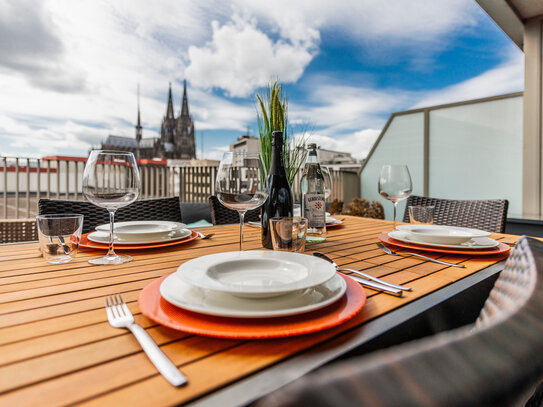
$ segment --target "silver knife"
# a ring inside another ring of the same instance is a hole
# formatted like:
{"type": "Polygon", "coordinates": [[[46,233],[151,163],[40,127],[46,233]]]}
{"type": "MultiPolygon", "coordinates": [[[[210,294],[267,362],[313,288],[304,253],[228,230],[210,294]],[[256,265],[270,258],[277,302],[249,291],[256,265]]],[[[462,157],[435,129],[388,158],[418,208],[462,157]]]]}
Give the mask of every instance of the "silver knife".
{"type": "Polygon", "coordinates": [[[351,275],[347,276],[351,278],[359,283],[370,288],[395,296],[402,297],[403,291],[389,286],[365,279],[351,275]]]}

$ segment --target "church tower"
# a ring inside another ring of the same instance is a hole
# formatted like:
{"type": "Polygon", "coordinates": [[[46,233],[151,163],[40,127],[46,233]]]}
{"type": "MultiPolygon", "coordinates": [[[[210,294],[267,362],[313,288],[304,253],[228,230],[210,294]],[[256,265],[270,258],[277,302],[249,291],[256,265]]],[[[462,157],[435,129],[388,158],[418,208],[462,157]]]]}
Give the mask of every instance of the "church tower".
{"type": "Polygon", "coordinates": [[[172,91],[170,82],[168,101],[166,114],[163,119],[161,128],[160,147],[160,154],[162,158],[177,159],[189,159],[196,158],[195,147],[194,124],[189,113],[187,93],[186,79],[184,85],[181,113],[179,117],[175,118],[174,114],[173,105],[172,91]]]}
{"type": "Polygon", "coordinates": [[[173,152],[174,142],[175,138],[176,124],[176,120],[174,116],[173,103],[171,84],[171,82],[169,88],[169,93],[166,114],[163,119],[161,129],[161,136],[160,141],[162,152],[164,158],[174,158],[170,156],[173,152]]]}
{"type": "Polygon", "coordinates": [[[136,134],[136,159],[142,158],[140,156],[140,147],[142,136],[142,129],[140,115],[140,102],[139,87],[139,83],[138,85],[138,95],[137,93],[138,100],[137,105],[138,109],[137,116],[137,125],[135,126],[136,134]]]}
{"type": "Polygon", "coordinates": [[[184,85],[181,112],[180,116],[177,118],[176,129],[177,137],[175,143],[179,158],[184,159],[189,159],[196,158],[195,149],[195,145],[194,124],[189,113],[186,80],[184,80],[184,85]]]}

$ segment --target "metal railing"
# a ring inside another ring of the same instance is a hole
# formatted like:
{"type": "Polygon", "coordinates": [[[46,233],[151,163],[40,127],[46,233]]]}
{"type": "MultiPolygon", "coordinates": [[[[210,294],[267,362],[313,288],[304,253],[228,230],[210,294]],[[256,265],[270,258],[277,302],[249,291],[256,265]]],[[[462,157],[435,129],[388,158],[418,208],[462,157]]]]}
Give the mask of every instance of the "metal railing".
{"type": "MultiPolygon", "coordinates": [[[[45,159],[17,157],[0,157],[0,218],[5,219],[32,218],[37,214],[37,203],[40,198],[82,200],[85,199],[82,193],[82,184],[85,158],[69,159],[45,159]]],[[[215,182],[218,166],[170,166],[151,164],[139,164],[141,187],[140,199],[179,196],[182,202],[207,202],[208,196],[215,194],[215,182]]],[[[339,171],[331,171],[333,182],[333,190],[329,198],[330,202],[335,199],[349,203],[352,198],[359,195],[359,178],[355,172],[339,171]]],[[[297,175],[293,184],[293,195],[299,200],[299,182],[301,174],[297,175]]]]}

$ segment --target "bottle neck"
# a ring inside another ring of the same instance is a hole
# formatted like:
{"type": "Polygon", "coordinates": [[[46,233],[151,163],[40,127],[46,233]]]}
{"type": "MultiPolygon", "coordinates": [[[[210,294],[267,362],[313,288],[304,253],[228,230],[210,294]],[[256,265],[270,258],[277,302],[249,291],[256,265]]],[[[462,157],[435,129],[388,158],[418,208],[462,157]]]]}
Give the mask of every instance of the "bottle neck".
{"type": "Polygon", "coordinates": [[[282,135],[276,134],[274,133],[273,137],[272,148],[272,152],[270,166],[270,174],[285,174],[283,155],[283,140],[282,135]]]}
{"type": "Polygon", "coordinates": [[[318,163],[318,157],[316,151],[317,150],[312,149],[310,150],[309,151],[306,159],[306,163],[309,164],[313,164],[318,163]]]}

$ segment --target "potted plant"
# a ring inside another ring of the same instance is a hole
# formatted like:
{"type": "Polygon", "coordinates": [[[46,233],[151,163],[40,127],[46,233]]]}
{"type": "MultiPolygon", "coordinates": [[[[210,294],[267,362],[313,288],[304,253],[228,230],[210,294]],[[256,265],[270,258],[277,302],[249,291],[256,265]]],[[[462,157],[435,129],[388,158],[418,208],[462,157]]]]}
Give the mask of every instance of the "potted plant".
{"type": "Polygon", "coordinates": [[[286,96],[283,92],[281,84],[276,81],[267,85],[263,94],[255,94],[258,102],[257,113],[257,119],[260,141],[260,147],[264,165],[269,173],[272,148],[272,135],[273,131],[282,131],[284,140],[283,151],[283,157],[285,168],[289,182],[292,188],[292,184],[296,175],[303,165],[305,161],[306,152],[304,146],[307,138],[304,132],[296,139],[289,135],[288,116],[288,105],[286,96]]]}

